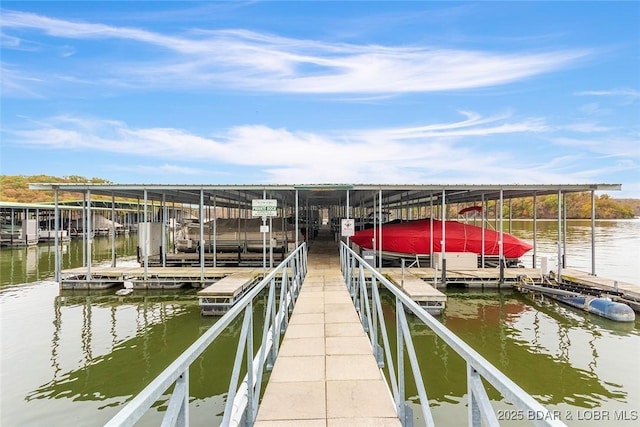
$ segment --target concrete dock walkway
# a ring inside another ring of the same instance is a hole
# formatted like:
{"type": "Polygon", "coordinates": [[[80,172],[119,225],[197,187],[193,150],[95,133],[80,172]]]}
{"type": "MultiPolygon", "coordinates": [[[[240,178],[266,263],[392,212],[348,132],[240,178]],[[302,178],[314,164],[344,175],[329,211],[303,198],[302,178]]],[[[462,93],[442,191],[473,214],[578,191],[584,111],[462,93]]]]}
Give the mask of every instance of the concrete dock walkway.
{"type": "Polygon", "coordinates": [[[319,239],[310,242],[308,257],[308,272],[304,282],[258,412],[255,427],[287,426],[336,426],[400,426],[390,392],[372,353],[371,347],[351,300],[341,274],[337,242],[320,234],[319,239]]]}

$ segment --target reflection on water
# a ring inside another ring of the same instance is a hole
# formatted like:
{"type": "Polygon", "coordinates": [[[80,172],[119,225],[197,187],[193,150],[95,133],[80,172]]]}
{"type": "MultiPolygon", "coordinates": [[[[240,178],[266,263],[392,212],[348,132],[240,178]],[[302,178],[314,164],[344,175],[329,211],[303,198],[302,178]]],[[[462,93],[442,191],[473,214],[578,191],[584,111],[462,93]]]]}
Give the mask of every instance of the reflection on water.
{"type": "MultiPolygon", "coordinates": [[[[163,291],[137,291],[126,297],[115,296],[115,290],[95,291],[59,291],[56,282],[36,281],[52,275],[53,255],[49,245],[28,249],[2,250],[2,286],[0,290],[2,391],[0,425],[63,425],[102,425],[215,322],[215,318],[202,317],[193,290],[163,291]]],[[[575,414],[578,409],[640,410],[640,368],[637,357],[640,352],[640,323],[617,323],[548,301],[535,301],[512,291],[473,291],[449,290],[447,307],[441,321],[509,377],[549,408],[575,414]]],[[[466,425],[466,366],[461,358],[414,317],[408,316],[409,322],[435,420],[438,425],[466,425]]],[[[221,335],[190,370],[191,421],[195,424],[218,424],[222,412],[239,332],[238,324],[221,335]]],[[[82,265],[82,250],[73,240],[65,250],[63,261],[65,268],[82,265]]],[[[157,425],[168,400],[166,395],[138,425],[157,425]]],[[[384,306],[385,316],[394,343],[395,317],[390,298],[384,306]]],[[[135,239],[120,240],[118,254],[129,255],[135,252],[135,239]]],[[[487,392],[496,408],[510,408],[496,391],[489,387],[487,392]]],[[[416,405],[417,393],[411,375],[407,373],[407,397],[416,405]]],[[[93,259],[110,260],[110,244],[105,240],[93,259]]],[[[597,425],[592,422],[572,423],[568,425],[597,425]]],[[[624,240],[613,231],[612,241],[624,240]]],[[[264,308],[263,303],[255,305],[258,312],[264,308]]],[[[635,265],[622,273],[634,272],[635,265]]]]}
{"type": "MultiPolygon", "coordinates": [[[[55,316],[51,358],[54,374],[50,382],[27,396],[27,399],[71,397],[81,400],[119,396],[128,394],[113,394],[104,389],[97,391],[92,390],[90,394],[80,388],[87,382],[77,380],[90,376],[97,378],[103,377],[100,367],[104,365],[105,360],[118,365],[119,369],[109,369],[111,378],[115,379],[124,374],[124,378],[131,378],[131,374],[139,371],[138,361],[142,362],[151,360],[148,346],[142,346],[138,344],[141,339],[146,343],[150,337],[155,336],[158,325],[163,325],[162,341],[166,343],[167,325],[171,324],[172,318],[185,314],[190,308],[186,303],[187,299],[181,300],[175,296],[160,298],[149,296],[137,296],[126,300],[112,296],[69,295],[65,292],[62,296],[56,297],[54,307],[55,316]],[[63,334],[62,325],[66,328],[79,328],[79,332],[72,337],[67,336],[65,345],[77,345],[81,352],[80,369],[62,372],[60,356],[58,352],[63,334]],[[143,350],[132,358],[130,363],[118,363],[122,349],[129,348],[143,350]]],[[[126,389],[126,382],[116,381],[108,384],[126,389]]],[[[147,371],[154,367],[144,366],[147,371]]]]}
{"type": "MultiPolygon", "coordinates": [[[[202,317],[193,289],[169,295],[151,291],[136,291],[131,296],[119,297],[108,291],[92,292],[65,291],[54,299],[52,328],[50,342],[50,378],[36,385],[22,396],[21,405],[28,406],[49,400],[63,400],[76,403],[91,402],[99,414],[94,411],[77,415],[81,425],[102,424],[115,414],[119,408],[138,393],[217,320],[212,317],[202,317]]],[[[241,318],[226,330],[202,356],[190,368],[190,399],[207,410],[207,418],[211,420],[221,415],[224,405],[224,397],[228,389],[241,323],[241,318]]],[[[160,411],[166,410],[168,394],[153,405],[160,411]]],[[[256,316],[263,316],[264,300],[255,305],[256,316]]],[[[160,416],[157,412],[148,417],[149,425],[156,425],[160,416]]],[[[17,419],[5,418],[2,425],[24,424],[17,419]]],[[[51,409],[53,401],[44,407],[51,409]]],[[[258,321],[254,327],[262,328],[258,321]]]]}
{"type": "MultiPolygon", "coordinates": [[[[620,336],[622,332],[616,328],[608,331],[575,313],[565,317],[564,309],[536,304],[534,308],[520,294],[491,291],[476,292],[449,293],[450,298],[442,322],[450,329],[526,391],[538,397],[544,405],[566,403],[583,408],[595,408],[612,399],[624,401],[628,394],[623,385],[605,381],[597,375],[599,360],[598,347],[608,341],[610,337],[620,336]]],[[[465,362],[415,317],[409,317],[410,327],[415,337],[414,344],[419,355],[430,355],[421,359],[423,373],[430,400],[436,405],[440,402],[459,402],[467,393],[465,362]]],[[[638,334],[634,332],[635,343],[628,347],[628,362],[635,363],[638,347],[638,334]]],[[[407,394],[417,396],[415,384],[408,382],[411,388],[407,394]]],[[[489,394],[490,398],[500,400],[498,393],[494,389],[489,394]]],[[[622,327],[633,332],[634,325],[622,327]]],[[[395,320],[392,315],[387,321],[395,320]]],[[[605,359],[604,364],[612,362],[605,359]]]]}
{"type": "MultiPolygon", "coordinates": [[[[95,302],[91,296],[59,296],[55,302],[56,315],[51,357],[54,374],[50,381],[34,390],[26,396],[27,400],[46,398],[70,398],[76,400],[103,400],[118,398],[112,405],[122,403],[137,393],[166,367],[168,361],[173,360],[197,338],[206,327],[214,322],[210,319],[200,319],[199,309],[192,295],[186,295],[185,298],[142,296],[127,299],[125,303],[118,297],[98,297],[95,302]],[[69,370],[62,370],[61,365],[62,361],[58,350],[62,347],[78,348],[80,352],[77,366],[69,370]],[[69,334],[69,329],[76,329],[73,334],[69,334]]],[[[206,354],[207,364],[219,364],[213,351],[206,354]]],[[[198,398],[198,388],[192,385],[192,392],[198,398]]],[[[199,378],[197,364],[192,378],[199,378]]],[[[202,397],[210,396],[215,390],[211,389],[202,397]]],[[[226,356],[223,352],[216,357],[226,356]]]]}
{"type": "MultiPolygon", "coordinates": [[[[28,408],[44,417],[54,413],[51,425],[63,425],[61,412],[56,408],[74,408],[79,424],[102,424],[155,377],[214,322],[215,318],[201,317],[192,289],[169,295],[157,292],[141,291],[126,297],[118,297],[108,291],[95,292],[69,291],[53,297],[51,325],[48,339],[49,357],[38,369],[47,376],[26,383],[26,389],[8,398],[24,410],[28,408]],[[89,404],[85,411],[77,405],[89,404]],[[61,422],[56,422],[56,412],[61,422]]],[[[535,302],[517,293],[501,291],[457,291],[449,293],[449,302],[442,322],[525,390],[547,406],[578,408],[609,407],[613,404],[627,405],[640,401],[637,360],[640,340],[637,324],[624,326],[558,305],[535,302]],[[619,375],[618,369],[625,369],[627,374],[619,375]]],[[[467,390],[465,362],[415,317],[408,316],[409,324],[419,356],[423,376],[435,417],[464,422],[467,390]]],[[[218,338],[213,346],[190,368],[190,395],[194,419],[219,418],[223,408],[240,327],[239,322],[218,338]]],[[[6,414],[3,410],[3,425],[25,424],[22,412],[6,414]]],[[[407,397],[417,405],[417,391],[411,377],[407,374],[407,397]]],[[[390,297],[384,306],[388,327],[393,328],[394,315],[390,297]]],[[[156,425],[161,414],[153,410],[142,425],[156,425]]],[[[154,405],[158,411],[165,411],[168,399],[167,395],[154,405]]],[[[489,386],[488,393],[492,401],[501,402],[502,397],[489,386]]],[[[259,303],[255,309],[260,313],[265,305],[259,303]]],[[[12,373],[20,378],[19,370],[12,373]]]]}
{"type": "MultiPolygon", "coordinates": [[[[564,414],[600,408],[610,410],[636,408],[640,405],[640,365],[637,358],[640,353],[640,326],[638,322],[621,324],[550,302],[537,302],[512,291],[484,290],[448,291],[449,298],[445,312],[440,321],[522,388],[550,409],[561,408],[564,414]]],[[[467,383],[465,362],[416,317],[410,315],[408,319],[427,392],[437,424],[450,425],[466,424],[467,383]]],[[[414,407],[414,415],[419,414],[417,390],[409,369],[406,374],[407,394],[414,407]]],[[[392,307],[392,298],[387,296],[385,317],[387,328],[395,328],[395,316],[392,307]]],[[[498,407],[506,405],[499,393],[489,385],[488,394],[498,407]]],[[[390,340],[395,343],[395,329],[392,329],[390,340]]],[[[601,425],[614,425],[612,419],[611,424],[601,421],[601,425]]]]}
{"type": "MultiPolygon", "coordinates": [[[[10,248],[4,247],[0,249],[0,288],[11,285],[29,283],[53,277],[55,269],[55,244],[39,244],[35,246],[10,248]]],[[[78,267],[83,265],[83,249],[81,240],[71,240],[60,245],[61,263],[61,268],[66,269],[78,267]]],[[[92,256],[93,264],[111,260],[111,242],[108,237],[94,238],[92,246],[92,256]]],[[[127,257],[136,256],[137,244],[136,236],[122,235],[116,237],[116,256],[121,257],[127,257]]]]}
{"type": "MultiPolygon", "coordinates": [[[[637,261],[640,257],[640,219],[632,220],[596,220],[594,231],[596,267],[595,271],[598,276],[619,280],[640,285],[640,265],[637,261]]],[[[570,220],[567,225],[566,248],[566,267],[591,272],[591,243],[592,233],[590,220],[570,220]]],[[[558,235],[557,221],[538,221],[537,226],[537,249],[538,257],[543,256],[547,257],[551,260],[550,267],[555,269],[558,251],[557,247],[558,235]]],[[[513,234],[528,241],[533,241],[533,221],[514,221],[512,229],[513,234]]],[[[531,266],[533,251],[523,257],[525,266],[531,266]]]]}

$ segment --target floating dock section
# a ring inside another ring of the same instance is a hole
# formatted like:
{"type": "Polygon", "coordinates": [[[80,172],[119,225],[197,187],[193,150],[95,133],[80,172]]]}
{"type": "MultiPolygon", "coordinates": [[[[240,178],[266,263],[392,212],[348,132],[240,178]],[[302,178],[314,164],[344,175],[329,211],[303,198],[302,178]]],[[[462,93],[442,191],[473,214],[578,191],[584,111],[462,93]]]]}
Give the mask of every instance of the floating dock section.
{"type": "Polygon", "coordinates": [[[88,272],[86,267],[63,270],[61,277],[60,288],[64,290],[81,289],[92,290],[125,287],[125,283],[130,282],[133,289],[177,289],[183,287],[202,287],[210,285],[234,273],[245,270],[241,268],[222,267],[201,269],[193,267],[164,268],[160,267],[148,268],[145,277],[145,269],[141,267],[94,267],[88,272]]]}
{"type": "MultiPolygon", "coordinates": [[[[225,267],[229,266],[244,267],[253,267],[262,266],[263,258],[262,252],[246,252],[239,251],[235,252],[228,252],[212,254],[213,253],[204,253],[204,267],[225,267]]],[[[199,267],[201,261],[199,253],[174,253],[165,255],[164,262],[160,256],[150,256],[148,262],[150,267],[160,267],[164,264],[167,267],[199,267]]],[[[274,266],[280,264],[286,257],[289,253],[273,252],[273,262],[274,266]]],[[[267,250],[267,262],[269,262],[269,253],[267,250]]]]}
{"type": "Polygon", "coordinates": [[[563,282],[575,286],[578,290],[583,289],[591,290],[599,293],[603,293],[613,295],[612,299],[622,302],[628,305],[636,312],[640,312],[640,286],[638,285],[592,275],[578,270],[568,269],[563,269],[561,278],[563,282]]]}
{"type": "Polygon", "coordinates": [[[440,315],[444,311],[447,298],[445,294],[435,288],[424,280],[410,272],[400,269],[384,269],[384,275],[392,282],[400,288],[414,301],[432,315],[440,315]]]}
{"type": "MultiPolygon", "coordinates": [[[[518,279],[521,275],[525,274],[533,278],[540,276],[540,270],[529,268],[504,268],[501,275],[501,270],[497,268],[451,269],[447,268],[445,275],[446,284],[442,280],[442,271],[434,268],[412,267],[404,270],[409,272],[420,279],[437,288],[449,286],[459,287],[480,288],[486,287],[493,288],[504,286],[509,287],[518,282],[518,279]]],[[[383,269],[384,274],[389,269],[383,269]]]]}
{"type": "Polygon", "coordinates": [[[202,315],[223,315],[249,290],[262,279],[262,270],[252,269],[242,269],[242,271],[237,271],[225,277],[201,290],[197,293],[202,315]]]}

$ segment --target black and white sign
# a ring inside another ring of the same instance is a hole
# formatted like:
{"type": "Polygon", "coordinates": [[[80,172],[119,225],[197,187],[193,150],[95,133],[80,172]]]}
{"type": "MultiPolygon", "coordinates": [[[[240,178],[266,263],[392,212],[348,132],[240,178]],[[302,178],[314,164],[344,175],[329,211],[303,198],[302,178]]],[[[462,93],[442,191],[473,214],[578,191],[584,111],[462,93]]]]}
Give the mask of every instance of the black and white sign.
{"type": "Polygon", "coordinates": [[[350,218],[346,219],[342,219],[341,222],[341,233],[342,237],[350,237],[354,235],[355,229],[355,222],[353,218],[350,218]]]}

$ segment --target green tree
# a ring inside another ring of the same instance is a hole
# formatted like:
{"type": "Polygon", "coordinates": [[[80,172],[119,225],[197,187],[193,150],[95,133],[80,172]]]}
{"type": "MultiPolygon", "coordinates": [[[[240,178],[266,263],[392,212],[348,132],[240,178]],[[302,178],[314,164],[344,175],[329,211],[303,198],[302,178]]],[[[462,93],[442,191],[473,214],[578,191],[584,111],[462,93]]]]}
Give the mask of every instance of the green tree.
{"type": "MultiPolygon", "coordinates": [[[[41,175],[0,175],[0,200],[8,202],[29,203],[38,203],[53,202],[54,198],[53,192],[29,190],[29,184],[42,183],[110,183],[109,181],[99,178],[87,178],[75,175],[67,177],[57,177],[40,174],[41,175]]],[[[74,200],[78,198],[78,194],[61,192],[59,195],[59,200],[74,200]]]]}

